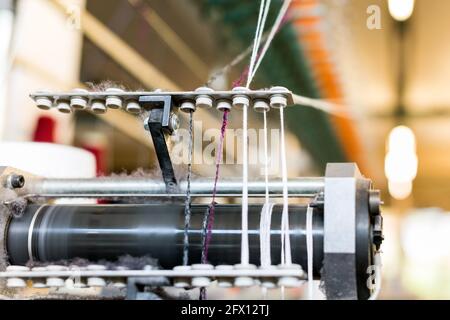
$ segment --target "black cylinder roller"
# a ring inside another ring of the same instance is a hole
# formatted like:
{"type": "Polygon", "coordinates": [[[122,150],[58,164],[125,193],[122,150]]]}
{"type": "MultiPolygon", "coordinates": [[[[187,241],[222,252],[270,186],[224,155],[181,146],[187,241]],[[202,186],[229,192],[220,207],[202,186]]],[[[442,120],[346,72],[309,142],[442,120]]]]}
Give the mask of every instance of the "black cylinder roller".
{"type": "MultiPolygon", "coordinates": [[[[23,217],[11,219],[7,233],[7,248],[11,264],[26,264],[29,260],[50,262],[63,259],[84,258],[93,261],[104,259],[113,261],[123,255],[142,256],[147,255],[157,259],[162,268],[171,268],[182,263],[184,223],[184,205],[84,205],[80,206],[66,205],[46,205],[42,206],[30,205],[23,217]]],[[[240,262],[241,234],[241,207],[237,205],[217,205],[208,258],[211,264],[236,264],[240,262]]],[[[306,206],[298,205],[289,205],[290,232],[293,262],[301,265],[307,271],[306,232],[306,206]]],[[[208,207],[204,205],[193,205],[192,210],[191,227],[189,233],[189,263],[199,263],[201,255],[201,229],[203,217],[208,207]]],[[[256,265],[260,264],[259,226],[262,206],[252,204],[249,208],[249,236],[250,262],[256,265]]],[[[313,217],[314,271],[315,278],[319,278],[323,259],[323,211],[315,207],[313,217]]],[[[280,229],[282,205],[276,205],[273,210],[271,229],[271,255],[273,264],[279,264],[281,255],[281,233],[280,229]]]]}

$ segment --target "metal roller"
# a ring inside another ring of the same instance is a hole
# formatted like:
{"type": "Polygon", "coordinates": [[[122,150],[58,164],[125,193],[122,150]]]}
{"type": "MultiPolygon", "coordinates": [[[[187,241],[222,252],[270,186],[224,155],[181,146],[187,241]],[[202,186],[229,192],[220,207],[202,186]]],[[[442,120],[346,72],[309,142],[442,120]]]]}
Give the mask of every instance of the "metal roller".
{"type": "MultiPolygon", "coordinates": [[[[101,260],[115,261],[119,256],[128,255],[136,257],[148,256],[157,259],[162,269],[169,270],[182,264],[184,227],[184,206],[175,199],[173,194],[168,194],[165,182],[141,178],[117,179],[113,178],[83,179],[44,179],[25,176],[25,185],[16,189],[11,182],[16,170],[5,170],[2,179],[4,188],[18,190],[16,195],[37,196],[36,201],[54,197],[79,197],[88,196],[96,198],[111,197],[113,201],[128,201],[134,204],[85,205],[75,204],[70,205],[30,204],[21,218],[12,218],[0,228],[5,234],[6,255],[12,265],[23,265],[32,260],[52,263],[63,259],[84,258],[94,262],[101,260]],[[136,204],[139,194],[146,204],[136,204]]],[[[327,299],[366,299],[372,294],[367,284],[370,275],[369,268],[375,264],[374,254],[379,251],[383,239],[379,192],[372,189],[371,181],[363,177],[354,164],[329,164],[324,178],[302,178],[289,180],[290,197],[310,197],[310,202],[313,207],[313,235],[314,251],[313,268],[314,278],[323,281],[327,299]]],[[[241,205],[220,204],[216,206],[215,222],[208,257],[212,265],[234,265],[240,263],[241,243],[241,205]]],[[[289,204],[292,262],[300,265],[307,272],[306,231],[306,206],[289,204]]],[[[208,206],[197,204],[192,206],[191,227],[189,231],[189,264],[200,263],[202,226],[203,218],[208,206]]],[[[250,205],[248,219],[250,263],[260,265],[259,227],[262,205],[250,205]]],[[[281,235],[280,228],[282,204],[274,206],[271,227],[271,246],[272,264],[279,264],[281,255],[281,235]]],[[[230,180],[222,180],[220,196],[239,196],[241,189],[241,182],[230,180]]],[[[207,179],[192,182],[192,193],[198,196],[210,196],[212,180],[207,179]]],[[[250,181],[249,193],[260,198],[264,185],[259,181],[250,181]]],[[[272,197],[278,195],[280,185],[273,181],[269,186],[272,197]]],[[[178,184],[179,192],[185,192],[183,182],[178,184]]]]}
{"type": "MultiPolygon", "coordinates": [[[[161,266],[167,269],[182,264],[184,221],[184,207],[180,205],[108,205],[86,206],[52,205],[37,206],[31,205],[22,218],[11,219],[7,233],[7,247],[11,264],[25,264],[32,259],[36,261],[55,261],[63,259],[84,258],[94,261],[105,259],[113,261],[122,255],[128,254],[137,257],[147,255],[157,259],[161,266]]],[[[241,207],[237,205],[217,205],[214,226],[208,257],[212,264],[236,264],[240,262],[241,233],[241,207]]],[[[291,238],[293,262],[299,264],[306,270],[307,266],[305,223],[306,219],[306,206],[290,206],[291,238]]],[[[200,263],[201,251],[201,227],[204,214],[207,209],[206,205],[194,205],[192,211],[189,253],[190,263],[200,263]]],[[[249,235],[251,263],[259,265],[260,254],[259,237],[259,224],[261,205],[249,206],[249,235]]],[[[313,229],[314,243],[314,275],[319,278],[323,257],[323,212],[315,208],[313,229]]],[[[273,210],[271,234],[272,262],[276,264],[280,263],[280,226],[282,205],[276,205],[273,210]]]]}

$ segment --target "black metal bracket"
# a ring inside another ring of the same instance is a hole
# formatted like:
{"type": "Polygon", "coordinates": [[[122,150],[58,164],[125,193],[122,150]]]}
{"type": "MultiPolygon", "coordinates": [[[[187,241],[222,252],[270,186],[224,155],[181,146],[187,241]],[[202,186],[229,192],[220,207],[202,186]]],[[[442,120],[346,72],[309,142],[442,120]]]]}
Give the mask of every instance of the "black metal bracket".
{"type": "Polygon", "coordinates": [[[159,96],[142,96],[138,99],[140,104],[145,107],[146,105],[150,107],[150,112],[145,124],[151,134],[155,150],[162,173],[163,179],[166,185],[166,189],[168,193],[174,193],[177,189],[177,183],[166,140],[166,136],[172,134],[174,129],[170,124],[171,118],[170,120],[172,109],[172,97],[163,95],[159,96]]]}

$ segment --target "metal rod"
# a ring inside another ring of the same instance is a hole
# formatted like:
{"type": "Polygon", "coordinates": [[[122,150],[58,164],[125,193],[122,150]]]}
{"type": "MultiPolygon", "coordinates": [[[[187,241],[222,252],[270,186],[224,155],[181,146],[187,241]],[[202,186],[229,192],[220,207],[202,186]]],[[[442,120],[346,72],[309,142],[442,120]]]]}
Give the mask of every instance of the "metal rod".
{"type": "Polygon", "coordinates": [[[304,277],[304,273],[302,269],[294,269],[253,269],[243,270],[242,269],[228,270],[149,270],[83,270],[47,271],[12,271],[0,272],[0,278],[34,278],[57,277],[115,277],[194,277],[202,276],[209,277],[238,277],[242,276],[255,277],[282,277],[286,276],[299,277],[304,277]]]}
{"type": "MultiPolygon", "coordinates": [[[[42,179],[27,181],[25,188],[26,192],[25,196],[54,197],[122,197],[131,196],[135,197],[168,196],[185,196],[187,182],[182,180],[179,184],[179,192],[171,194],[167,194],[165,183],[159,179],[137,178],[123,177],[125,178],[111,177],[103,177],[92,179],[42,179]]],[[[324,178],[296,178],[288,181],[288,186],[289,196],[294,197],[311,197],[323,191],[324,189],[324,178]]],[[[242,193],[242,181],[239,179],[224,179],[218,182],[217,196],[222,197],[239,197],[242,193]]],[[[192,196],[211,196],[213,185],[213,179],[196,179],[191,182],[191,192],[192,196]]],[[[249,181],[249,196],[256,197],[263,197],[265,192],[265,185],[264,180],[249,181]]],[[[269,181],[269,189],[270,195],[274,197],[282,195],[282,185],[281,181],[269,181]]]]}

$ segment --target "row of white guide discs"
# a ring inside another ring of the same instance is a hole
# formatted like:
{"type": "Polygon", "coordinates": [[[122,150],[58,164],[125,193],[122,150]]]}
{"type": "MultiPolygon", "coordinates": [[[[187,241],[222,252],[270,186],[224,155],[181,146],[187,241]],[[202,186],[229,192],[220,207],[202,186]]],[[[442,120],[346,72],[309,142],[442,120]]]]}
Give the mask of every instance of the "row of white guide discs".
{"type": "MultiPolygon", "coordinates": [[[[93,276],[85,277],[77,276],[77,272],[84,271],[97,271],[99,272],[107,270],[106,266],[92,264],[84,267],[74,266],[49,265],[44,267],[37,267],[29,268],[25,266],[12,265],[7,267],[6,272],[14,273],[14,276],[7,277],[7,288],[23,288],[27,287],[27,280],[32,278],[33,288],[55,288],[67,286],[66,278],[51,276],[45,278],[35,277],[28,278],[16,276],[22,272],[46,272],[73,271],[74,276],[70,278],[73,287],[79,288],[94,287],[104,287],[109,284],[121,289],[127,286],[125,277],[116,277],[106,278],[99,276],[93,276]]],[[[260,267],[260,270],[269,271],[279,270],[294,271],[299,276],[288,275],[284,275],[276,277],[253,277],[246,275],[226,276],[211,277],[206,275],[182,276],[173,278],[173,286],[177,288],[209,287],[215,279],[219,287],[247,287],[258,285],[266,288],[287,287],[297,287],[303,284],[303,272],[300,265],[293,264],[289,265],[280,265],[276,266],[260,267]]],[[[256,266],[251,264],[243,265],[239,264],[235,265],[221,265],[215,266],[208,264],[194,264],[190,266],[177,266],[172,269],[182,273],[188,271],[208,271],[212,270],[233,272],[257,270],[256,266]]],[[[129,270],[126,267],[118,267],[114,270],[129,270]]],[[[152,266],[145,266],[143,270],[153,270],[152,266]]]]}
{"type": "MultiPolygon", "coordinates": [[[[134,95],[130,95],[130,93],[118,88],[107,88],[101,97],[92,97],[92,93],[85,89],[75,89],[69,94],[62,97],[54,96],[51,92],[41,91],[36,95],[34,99],[38,108],[45,110],[53,109],[54,108],[63,113],[70,113],[74,110],[88,110],[94,113],[100,114],[104,113],[109,109],[123,109],[130,113],[136,114],[142,112],[142,107],[138,100],[140,96],[134,95]]],[[[237,87],[233,88],[228,97],[215,98],[213,89],[206,87],[200,87],[194,91],[196,96],[184,99],[179,104],[180,110],[186,112],[194,111],[198,108],[211,108],[215,106],[218,111],[230,111],[232,108],[241,109],[245,106],[252,105],[254,110],[258,112],[263,112],[268,111],[272,108],[283,108],[287,106],[287,96],[281,92],[288,90],[282,87],[272,87],[267,98],[252,96],[252,91],[244,87],[237,87]]],[[[165,93],[163,92],[154,91],[162,95],[165,93]]]]}

